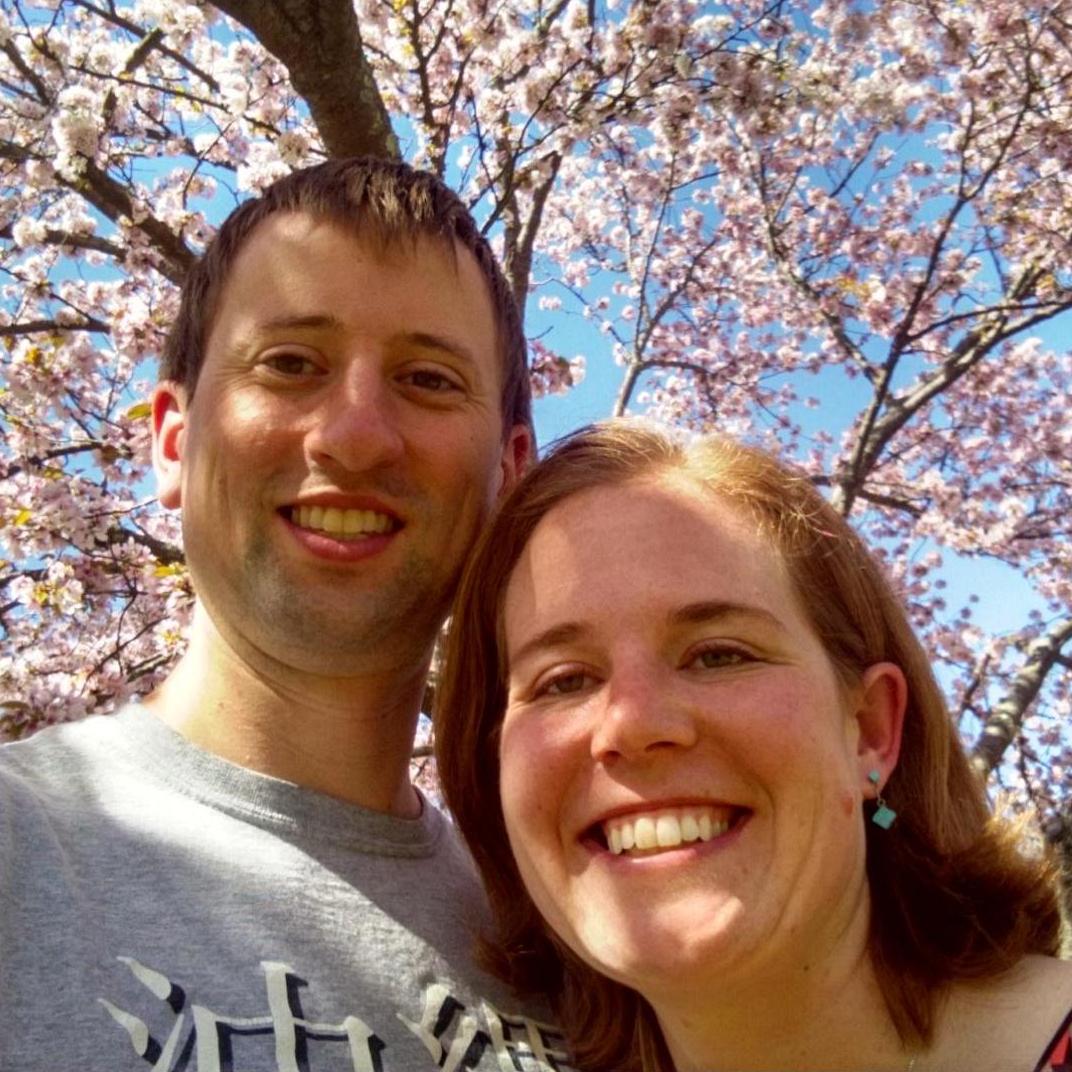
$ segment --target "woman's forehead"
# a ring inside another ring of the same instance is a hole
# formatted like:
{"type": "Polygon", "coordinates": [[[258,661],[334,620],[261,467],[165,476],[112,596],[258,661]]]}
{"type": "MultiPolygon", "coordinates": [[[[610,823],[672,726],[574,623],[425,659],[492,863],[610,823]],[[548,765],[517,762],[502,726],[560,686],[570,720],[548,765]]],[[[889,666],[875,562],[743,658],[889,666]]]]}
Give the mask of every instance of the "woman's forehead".
{"type": "Polygon", "coordinates": [[[700,601],[738,604],[769,612],[796,601],[782,560],[749,515],[696,481],[658,478],[590,489],[566,499],[548,512],[534,531],[509,580],[504,607],[507,631],[527,618],[598,612],[602,606],[649,605],[654,609],[700,601]]]}

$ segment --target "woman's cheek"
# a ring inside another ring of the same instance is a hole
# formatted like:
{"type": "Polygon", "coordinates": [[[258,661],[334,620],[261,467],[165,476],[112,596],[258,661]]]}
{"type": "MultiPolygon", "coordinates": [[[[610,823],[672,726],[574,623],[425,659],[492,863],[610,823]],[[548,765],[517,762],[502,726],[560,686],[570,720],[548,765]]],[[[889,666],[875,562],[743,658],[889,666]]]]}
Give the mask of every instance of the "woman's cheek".
{"type": "Polygon", "coordinates": [[[526,730],[525,723],[510,721],[504,725],[500,749],[500,791],[504,816],[511,838],[524,836],[524,829],[531,817],[532,810],[539,807],[539,796],[531,768],[539,763],[539,756],[533,756],[527,761],[525,757],[531,755],[532,748],[538,748],[538,744],[526,730]]]}
{"type": "Polygon", "coordinates": [[[522,717],[504,726],[500,758],[500,788],[503,811],[508,833],[516,856],[536,857],[558,842],[558,818],[568,791],[568,759],[551,735],[546,734],[543,719],[522,717]]]}

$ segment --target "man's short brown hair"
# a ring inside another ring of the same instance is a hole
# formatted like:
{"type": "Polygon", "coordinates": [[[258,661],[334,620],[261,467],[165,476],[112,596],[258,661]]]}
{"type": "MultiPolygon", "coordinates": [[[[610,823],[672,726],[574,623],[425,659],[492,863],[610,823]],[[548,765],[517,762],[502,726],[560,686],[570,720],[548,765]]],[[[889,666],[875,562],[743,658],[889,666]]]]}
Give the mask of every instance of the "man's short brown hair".
{"type": "Polygon", "coordinates": [[[236,258],[257,226],[276,213],[297,212],[349,225],[385,248],[427,237],[443,241],[453,252],[455,241],[474,256],[488,287],[495,317],[503,371],[501,403],[504,434],[517,424],[531,428],[531,397],[524,338],[519,311],[513,293],[488,244],[462,200],[435,176],[399,162],[368,157],[337,159],[294,172],[269,186],[259,197],[246,201],[228,216],[207,249],[184,281],[179,312],[167,339],[161,361],[161,378],[180,382],[192,397],[205,357],[205,347],[220,295],[236,258]]]}

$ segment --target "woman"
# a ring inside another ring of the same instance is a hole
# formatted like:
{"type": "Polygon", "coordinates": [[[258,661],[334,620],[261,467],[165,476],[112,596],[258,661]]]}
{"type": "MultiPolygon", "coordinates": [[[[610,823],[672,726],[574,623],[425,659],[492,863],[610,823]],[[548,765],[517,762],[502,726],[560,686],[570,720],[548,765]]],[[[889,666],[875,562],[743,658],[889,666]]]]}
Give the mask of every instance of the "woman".
{"type": "Polygon", "coordinates": [[[612,422],[574,435],[527,475],[484,535],[461,585],[440,693],[436,748],[444,793],[483,873],[498,928],[486,951],[493,967],[517,988],[551,993],[582,1068],[600,1069],[1004,1071],[1063,1067],[1060,1039],[1072,1001],[1072,968],[1056,958],[1060,917],[1047,864],[1020,854],[1014,832],[989,818],[983,792],[965,760],[927,661],[887,583],[852,531],[809,485],[760,453],[717,439],[686,448],[635,422],[612,422]]]}

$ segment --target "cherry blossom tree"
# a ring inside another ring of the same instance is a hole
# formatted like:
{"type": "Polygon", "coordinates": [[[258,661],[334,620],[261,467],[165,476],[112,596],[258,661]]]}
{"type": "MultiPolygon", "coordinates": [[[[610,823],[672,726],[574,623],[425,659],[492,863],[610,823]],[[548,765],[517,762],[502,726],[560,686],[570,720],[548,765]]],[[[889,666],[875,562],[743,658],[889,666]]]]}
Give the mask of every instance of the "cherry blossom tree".
{"type": "Polygon", "coordinates": [[[456,185],[498,248],[530,330],[536,393],[569,391],[584,370],[559,326],[575,317],[593,327],[585,362],[620,366],[620,391],[607,412],[644,411],[685,428],[721,428],[770,445],[799,462],[887,560],[942,668],[952,707],[980,771],[1035,799],[1058,838],[1066,831],[1072,631],[1072,426],[1067,416],[1072,356],[1055,341],[1072,321],[1072,0],[739,2],[528,0],[227,0],[214,6],[158,0],[4,0],[0,6],[0,368],[0,731],[9,736],[104,708],[153,685],[178,651],[191,596],[174,517],[158,510],[147,475],[147,394],[181,279],[220,219],[237,201],[294,167],[338,153],[401,155],[456,185]],[[971,605],[947,605],[943,589],[950,561],[998,560],[1021,577],[1039,609],[994,635],[974,625],[971,605]]]}

